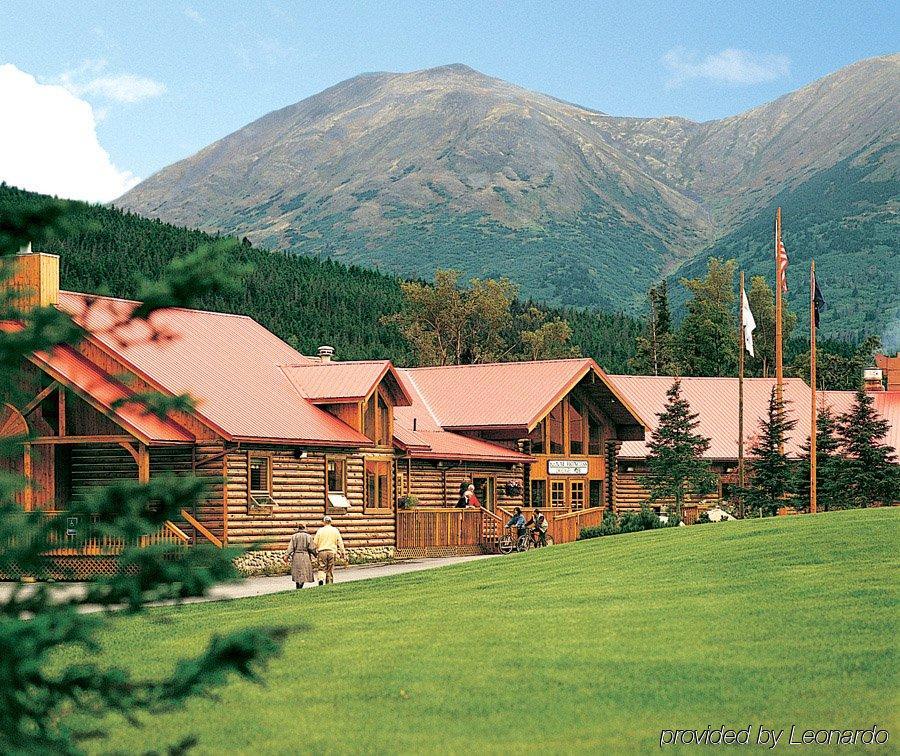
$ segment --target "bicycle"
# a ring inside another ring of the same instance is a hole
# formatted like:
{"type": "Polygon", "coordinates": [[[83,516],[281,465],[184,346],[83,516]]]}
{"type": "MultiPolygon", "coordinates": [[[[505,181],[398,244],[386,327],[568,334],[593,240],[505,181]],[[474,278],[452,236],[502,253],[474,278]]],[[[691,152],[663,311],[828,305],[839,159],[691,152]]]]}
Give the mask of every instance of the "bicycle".
{"type": "MultiPolygon", "coordinates": [[[[534,528],[528,528],[522,535],[514,534],[512,528],[507,527],[498,542],[498,549],[501,554],[508,554],[514,551],[523,552],[538,547],[538,540],[534,537],[534,528]]],[[[553,545],[552,537],[547,536],[547,545],[553,545]]]]}

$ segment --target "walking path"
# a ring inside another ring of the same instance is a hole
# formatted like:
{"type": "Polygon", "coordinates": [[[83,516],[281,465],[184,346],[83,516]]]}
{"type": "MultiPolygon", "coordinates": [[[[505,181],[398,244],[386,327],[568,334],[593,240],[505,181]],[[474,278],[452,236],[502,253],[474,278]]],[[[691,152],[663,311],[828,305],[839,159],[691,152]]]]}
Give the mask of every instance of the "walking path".
{"type": "MultiPolygon", "coordinates": [[[[406,560],[397,562],[369,565],[353,565],[335,570],[335,583],[350,582],[420,571],[487,558],[495,555],[472,556],[406,560]]],[[[237,599],[295,590],[289,575],[246,578],[240,582],[216,585],[207,596],[184,599],[181,603],[195,603],[237,599]]],[[[59,583],[52,586],[53,594],[62,601],[79,595],[84,591],[85,583],[59,583]]],[[[13,583],[0,583],[0,601],[6,600],[13,587],[13,583]]],[[[87,611],[98,610],[100,607],[83,607],[87,611]]],[[[161,602],[162,606],[176,602],[161,602]]]]}

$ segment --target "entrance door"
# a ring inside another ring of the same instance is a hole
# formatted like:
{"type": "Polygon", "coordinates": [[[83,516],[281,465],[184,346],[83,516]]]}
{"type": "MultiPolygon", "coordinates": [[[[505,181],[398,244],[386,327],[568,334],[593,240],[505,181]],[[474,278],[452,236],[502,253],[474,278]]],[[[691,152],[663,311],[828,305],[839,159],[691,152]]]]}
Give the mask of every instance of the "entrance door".
{"type": "Polygon", "coordinates": [[[475,489],[475,493],[482,506],[492,512],[495,512],[496,498],[495,494],[496,482],[495,477],[473,477],[472,481],[475,489]]]}

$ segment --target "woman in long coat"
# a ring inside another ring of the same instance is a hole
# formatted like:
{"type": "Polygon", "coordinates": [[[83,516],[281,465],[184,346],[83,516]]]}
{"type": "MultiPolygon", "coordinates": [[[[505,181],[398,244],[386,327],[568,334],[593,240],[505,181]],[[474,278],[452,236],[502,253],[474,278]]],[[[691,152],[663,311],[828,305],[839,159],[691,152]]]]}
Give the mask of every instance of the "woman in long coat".
{"type": "Polygon", "coordinates": [[[312,538],[306,531],[306,526],[300,522],[297,531],[291,538],[286,557],[291,561],[291,574],[297,589],[301,589],[306,582],[315,583],[315,578],[312,560],[316,552],[312,538]]]}

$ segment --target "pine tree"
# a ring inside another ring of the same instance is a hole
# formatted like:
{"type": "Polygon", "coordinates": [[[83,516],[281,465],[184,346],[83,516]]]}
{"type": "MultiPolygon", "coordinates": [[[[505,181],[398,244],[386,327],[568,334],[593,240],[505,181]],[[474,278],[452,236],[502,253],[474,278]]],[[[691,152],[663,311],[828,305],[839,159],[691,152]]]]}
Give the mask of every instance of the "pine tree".
{"type": "Polygon", "coordinates": [[[698,415],[691,412],[689,402],[682,396],[680,380],[676,380],[667,392],[667,402],[663,411],[658,415],[659,421],[647,444],[649,453],[647,458],[648,472],[640,481],[649,489],[651,501],[670,500],[674,503],[674,514],[681,519],[683,502],[689,494],[701,495],[714,489],[717,483],[716,479],[703,455],[709,448],[711,440],[695,432],[699,424],[698,415]]]}
{"type": "Polygon", "coordinates": [[[838,432],[842,452],[845,456],[844,473],[844,496],[849,507],[864,507],[879,504],[889,504],[900,499],[900,472],[894,450],[883,442],[889,428],[888,422],[876,413],[872,395],[861,388],[856,391],[853,406],[838,419],[838,432]]]}
{"type": "MultiPolygon", "coordinates": [[[[832,511],[845,508],[846,502],[844,476],[844,460],[840,453],[840,444],[837,433],[837,418],[828,406],[823,406],[817,414],[816,456],[817,478],[817,510],[822,511],[832,511]]],[[[810,443],[808,437],[803,447],[803,456],[801,460],[797,490],[798,499],[808,508],[810,499],[810,443]]]]}
{"type": "Polygon", "coordinates": [[[773,385],[768,406],[767,417],[760,421],[760,434],[750,447],[748,460],[749,484],[744,493],[744,501],[748,512],[756,511],[766,515],[775,515],[779,507],[787,503],[794,488],[794,467],[782,450],[790,432],[796,425],[796,419],[789,418],[783,401],[779,401],[773,385]]]}
{"type": "Polygon", "coordinates": [[[709,258],[707,274],[704,278],[681,279],[681,283],[688,289],[692,296],[687,303],[687,314],[683,319],[676,338],[676,358],[683,374],[698,376],[728,376],[737,374],[738,341],[735,336],[735,308],[736,296],[734,288],[735,261],[709,258]]]}
{"type": "Polygon", "coordinates": [[[666,280],[648,291],[650,313],[644,333],[636,340],[636,353],[628,365],[638,374],[653,375],[665,375],[675,372],[674,347],[674,336],[672,332],[672,324],[668,301],[668,292],[666,280]]]}

